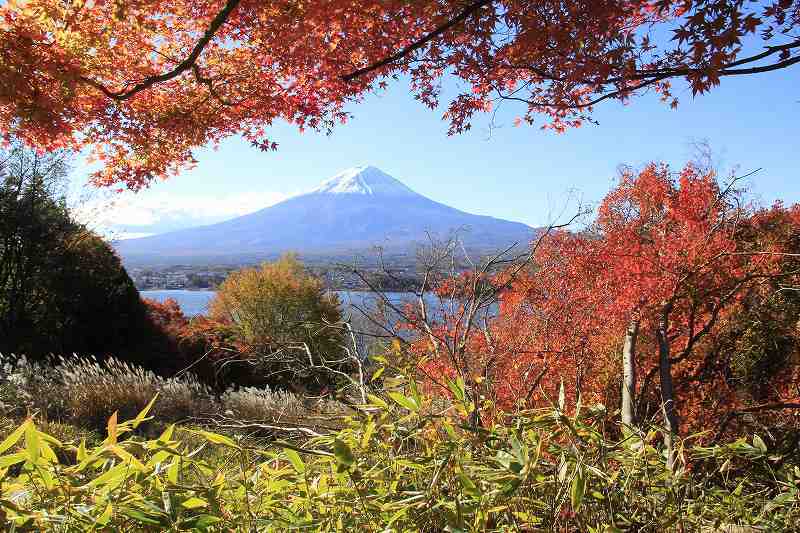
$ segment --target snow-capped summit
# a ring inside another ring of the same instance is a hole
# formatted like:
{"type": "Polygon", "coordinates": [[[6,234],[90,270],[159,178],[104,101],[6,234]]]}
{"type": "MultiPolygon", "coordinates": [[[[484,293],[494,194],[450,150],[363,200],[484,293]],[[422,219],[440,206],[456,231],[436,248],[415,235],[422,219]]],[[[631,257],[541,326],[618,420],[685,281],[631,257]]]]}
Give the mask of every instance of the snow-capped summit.
{"type": "Polygon", "coordinates": [[[415,192],[396,179],[372,166],[363,166],[346,170],[327,180],[310,192],[291,197],[270,207],[220,223],[118,242],[115,246],[128,264],[205,264],[231,262],[237,264],[257,261],[287,251],[296,251],[304,254],[339,258],[372,250],[375,245],[390,253],[409,254],[432,237],[445,238],[457,230],[465,248],[492,252],[506,248],[515,242],[523,248],[533,237],[537,230],[524,224],[470,214],[437,202],[415,192]]]}
{"type": "Polygon", "coordinates": [[[413,191],[401,182],[374,166],[358,166],[343,171],[324,181],[316,188],[312,190],[309,194],[355,194],[370,195],[403,196],[416,195],[413,191]]]}

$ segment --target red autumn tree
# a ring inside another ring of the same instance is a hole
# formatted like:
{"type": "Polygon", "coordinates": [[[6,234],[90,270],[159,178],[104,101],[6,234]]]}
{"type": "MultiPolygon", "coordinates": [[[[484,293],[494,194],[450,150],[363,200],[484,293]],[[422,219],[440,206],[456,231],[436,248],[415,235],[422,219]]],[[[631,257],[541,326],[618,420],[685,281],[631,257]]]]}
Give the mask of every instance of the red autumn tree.
{"type": "MultiPolygon", "coordinates": [[[[798,301],[792,290],[800,281],[800,208],[777,205],[765,210],[745,203],[743,191],[721,186],[714,174],[689,165],[675,175],[666,165],[650,164],[640,172],[627,171],[600,206],[596,222],[583,233],[558,232],[545,237],[535,251],[530,269],[502,272],[491,283],[503,288],[498,314],[483,331],[476,328],[466,344],[466,356],[456,359],[439,355],[425,359],[423,370],[433,377],[463,374],[463,368],[486,377],[487,395],[507,409],[517,404],[547,405],[554,401],[562,385],[575,400],[580,393],[584,403],[617,401],[624,373],[629,426],[654,420],[665,425],[667,445],[678,431],[712,429],[730,412],[746,412],[756,406],[792,407],[798,395],[797,334],[798,301]],[[772,347],[781,338],[781,347],[772,347]]],[[[436,337],[448,339],[462,328],[463,314],[437,324],[436,337]]]]}
{"type": "Polygon", "coordinates": [[[683,80],[697,93],[712,89],[723,77],[765,73],[800,63],[800,1],[783,0],[761,3],[732,0],[649,0],[556,2],[551,0],[335,0],[262,2],[257,0],[152,0],[73,2],[46,0],[11,0],[0,7],[0,129],[42,149],[92,147],[94,156],[107,163],[94,177],[98,185],[122,184],[134,190],[191,164],[195,148],[239,134],[263,150],[276,148],[267,131],[275,121],[286,121],[299,127],[327,130],[347,118],[344,106],[399,75],[408,75],[415,96],[431,107],[439,103],[441,79],[454,74],[468,87],[450,102],[446,115],[453,133],[468,129],[473,114],[488,110],[496,100],[518,101],[522,105],[521,120],[532,122],[541,113],[547,126],[560,131],[591,119],[593,106],[606,99],[627,100],[647,90],[658,91],[667,103],[678,105],[670,90],[671,80],[683,80]]]}
{"type": "MultiPolygon", "coordinates": [[[[795,212],[778,205],[768,210],[754,208],[743,201],[742,192],[731,187],[721,188],[713,172],[702,172],[689,164],[676,177],[667,166],[651,164],[640,173],[625,172],[620,183],[604,200],[592,231],[582,236],[563,236],[543,249],[548,255],[538,259],[541,271],[532,276],[536,283],[544,283],[537,297],[526,301],[527,307],[557,321],[548,311],[554,309],[567,316],[582,309],[588,320],[567,332],[567,339],[576,335],[588,345],[593,359],[584,358],[585,372],[597,372],[598,363],[609,364],[609,350],[625,346],[629,370],[644,369],[643,394],[648,395],[655,376],[659,375],[660,387],[656,405],[661,405],[668,436],[678,432],[682,417],[694,429],[708,427],[721,406],[730,409],[738,405],[734,390],[723,382],[725,365],[713,360],[713,345],[749,301],[771,297],[765,290],[779,282],[796,285],[800,271],[786,258],[796,257],[799,227],[795,212]],[[556,264],[555,276],[547,274],[549,262],[556,264]],[[697,379],[698,372],[706,372],[702,379],[697,379]]],[[[636,398],[636,379],[628,381],[631,397],[636,398]]]]}

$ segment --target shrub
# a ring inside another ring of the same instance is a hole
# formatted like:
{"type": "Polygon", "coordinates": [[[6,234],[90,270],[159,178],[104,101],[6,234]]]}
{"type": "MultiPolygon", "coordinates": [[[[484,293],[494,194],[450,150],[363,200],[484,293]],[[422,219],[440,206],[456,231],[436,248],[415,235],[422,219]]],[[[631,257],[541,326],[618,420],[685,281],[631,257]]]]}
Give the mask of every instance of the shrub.
{"type": "MultiPolygon", "coordinates": [[[[269,449],[252,447],[218,433],[171,427],[154,440],[120,439],[146,419],[146,410],[129,422],[118,424],[115,416],[108,423],[108,438],[97,447],[63,444],[43,433],[29,419],[0,444],[0,463],[4,467],[0,492],[0,509],[9,525],[34,530],[57,528],[65,530],[103,529],[117,531],[287,531],[540,531],[639,532],[729,530],[737,526],[754,526],[770,531],[794,531],[800,518],[800,467],[797,456],[775,456],[757,435],[716,447],[699,447],[686,440],[678,446],[684,460],[674,473],[667,470],[663,452],[654,446],[655,431],[613,442],[602,435],[607,413],[602,406],[581,409],[567,417],[563,404],[547,410],[526,411],[489,427],[472,430],[460,426],[454,418],[438,411],[429,414],[429,401],[410,384],[406,392],[394,389],[386,399],[375,397],[341,432],[308,440],[302,445],[288,443],[269,449]],[[201,456],[194,453],[197,437],[217,452],[201,456]],[[64,449],[76,456],[77,464],[63,464],[58,458],[64,449]]],[[[456,399],[450,411],[465,414],[471,407],[456,399]]]]}
{"type": "Polygon", "coordinates": [[[229,371],[235,373],[232,382],[242,384],[279,386],[284,388],[295,381],[316,382],[321,387],[331,383],[332,376],[352,363],[351,355],[346,351],[338,299],[334,293],[326,292],[322,281],[306,271],[293,255],[288,255],[273,263],[263,263],[260,268],[249,268],[232,273],[219,287],[215,297],[209,304],[209,319],[200,323],[212,345],[217,359],[225,361],[229,371]],[[235,370],[230,370],[233,362],[238,363],[235,370]]]}

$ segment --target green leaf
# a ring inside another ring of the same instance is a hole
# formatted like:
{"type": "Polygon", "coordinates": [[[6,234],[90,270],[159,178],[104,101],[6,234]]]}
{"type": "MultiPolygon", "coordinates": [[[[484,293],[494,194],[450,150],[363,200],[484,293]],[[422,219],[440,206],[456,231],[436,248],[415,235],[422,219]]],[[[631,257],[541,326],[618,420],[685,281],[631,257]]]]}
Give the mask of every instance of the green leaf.
{"type": "Polygon", "coordinates": [[[16,444],[25,432],[28,426],[32,424],[32,420],[28,419],[3,440],[0,444],[0,453],[4,452],[12,446],[16,444]]]}
{"type": "Polygon", "coordinates": [[[422,403],[421,397],[418,389],[416,381],[411,377],[408,384],[411,391],[414,402],[419,407],[422,403]]]}
{"type": "Polygon", "coordinates": [[[184,508],[191,509],[196,509],[208,506],[208,502],[198,497],[191,497],[181,503],[184,508]]]}
{"type": "Polygon", "coordinates": [[[458,472],[458,476],[463,488],[465,493],[471,496],[479,497],[482,494],[477,486],[463,471],[459,470],[458,472]]]}
{"type": "Polygon", "coordinates": [[[757,448],[763,453],[767,453],[767,447],[766,445],[760,436],[754,434],[753,439],[753,445],[757,448]]]}
{"type": "Polygon", "coordinates": [[[374,433],[376,428],[376,424],[374,420],[370,417],[364,429],[364,432],[361,438],[360,445],[363,450],[369,448],[370,442],[374,433]]]}
{"type": "Polygon", "coordinates": [[[151,409],[160,394],[157,392],[151,400],[139,414],[135,418],[132,423],[132,427],[136,428],[144,421],[145,421],[148,413],[151,409]]]}
{"type": "Polygon", "coordinates": [[[450,380],[447,381],[448,388],[456,399],[462,402],[465,400],[465,392],[464,381],[459,377],[456,381],[450,380]]]}
{"type": "Polygon", "coordinates": [[[368,394],[367,396],[371,403],[371,404],[375,405],[384,409],[388,409],[388,405],[384,400],[377,396],[372,394],[368,394]]]}
{"type": "Polygon", "coordinates": [[[397,392],[388,392],[389,397],[399,405],[413,412],[418,411],[419,407],[415,401],[411,398],[405,396],[397,392]]]}
{"type": "Polygon", "coordinates": [[[28,452],[20,452],[18,453],[12,454],[0,457],[0,469],[4,469],[16,464],[26,461],[28,458],[28,452]]]}
{"type": "Polygon", "coordinates": [[[380,378],[380,377],[385,371],[386,367],[382,366],[373,374],[370,380],[371,381],[373,382],[380,378]]]}
{"type": "Polygon", "coordinates": [[[221,518],[206,514],[202,514],[192,518],[187,522],[185,524],[193,529],[198,530],[205,530],[214,525],[222,521],[221,518]]]}
{"type": "Polygon", "coordinates": [[[284,448],[284,452],[287,458],[298,473],[302,474],[306,471],[306,467],[300,455],[297,451],[288,448],[284,448]]]}
{"type": "Polygon", "coordinates": [[[78,462],[82,462],[86,460],[88,456],[86,448],[86,439],[82,438],[76,453],[76,457],[78,462]]]}
{"type": "Polygon", "coordinates": [[[96,520],[96,525],[106,526],[111,519],[113,515],[113,507],[111,503],[107,503],[105,510],[101,514],[96,520]]]}
{"type": "Polygon", "coordinates": [[[129,508],[124,508],[119,511],[123,514],[140,522],[144,523],[158,526],[162,525],[162,521],[157,518],[159,517],[154,517],[143,512],[137,509],[129,508]]]}
{"type": "Polygon", "coordinates": [[[178,482],[180,466],[180,457],[175,457],[171,463],[169,467],[167,467],[167,477],[168,481],[174,484],[178,482]]]}
{"type": "Polygon", "coordinates": [[[27,425],[25,432],[25,446],[29,459],[33,463],[37,463],[40,456],[40,448],[41,442],[37,431],[34,425],[32,423],[27,425]]]}
{"type": "Polygon", "coordinates": [[[345,467],[349,467],[355,462],[355,458],[351,449],[347,443],[339,439],[335,439],[334,444],[334,455],[338,464],[345,467]]]}
{"type": "Polygon", "coordinates": [[[169,425],[157,439],[160,442],[166,442],[170,441],[174,432],[175,428],[175,424],[169,425]]]}
{"type": "Polygon", "coordinates": [[[97,486],[107,485],[112,487],[118,485],[121,480],[131,473],[129,464],[122,463],[113,467],[98,477],[88,482],[85,486],[87,488],[97,486]]]}
{"type": "Polygon", "coordinates": [[[238,448],[237,444],[231,439],[222,435],[211,432],[201,430],[197,430],[193,432],[201,435],[208,441],[214,444],[219,444],[235,448],[238,448]]]}
{"type": "Polygon", "coordinates": [[[571,502],[573,510],[577,511],[581,506],[585,493],[586,481],[583,473],[579,467],[576,473],[575,477],[573,478],[571,490],[571,502]]]}

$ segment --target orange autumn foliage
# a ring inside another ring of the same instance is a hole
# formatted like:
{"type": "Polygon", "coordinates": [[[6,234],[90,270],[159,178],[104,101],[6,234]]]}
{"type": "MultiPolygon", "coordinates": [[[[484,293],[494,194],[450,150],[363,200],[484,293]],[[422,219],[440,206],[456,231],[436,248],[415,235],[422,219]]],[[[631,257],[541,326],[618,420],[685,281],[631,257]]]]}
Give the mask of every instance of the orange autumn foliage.
{"type": "MultiPolygon", "coordinates": [[[[800,402],[800,364],[798,360],[800,299],[790,288],[800,284],[800,206],[760,208],[746,202],[743,191],[720,185],[714,174],[689,165],[676,174],[666,165],[650,164],[640,172],[627,171],[599,207],[596,222],[581,233],[555,232],[544,238],[535,251],[531,267],[521,273],[498,275],[493,283],[505,286],[495,319],[469,339],[469,361],[455,362],[431,355],[423,334],[416,347],[427,354],[419,368],[434,384],[468,370],[467,382],[478,374],[487,378],[484,395],[506,410],[519,405],[552,405],[562,384],[574,406],[579,394],[584,404],[601,402],[614,408],[619,403],[622,345],[627,326],[636,319],[640,326],[637,355],[640,394],[638,408],[641,421],[660,417],[657,330],[663,317],[667,318],[666,334],[678,416],[684,431],[714,429],[725,414],[766,404],[800,402]]],[[[457,319],[436,323],[437,335],[452,338],[459,323],[457,319]]]]}
{"type": "Polygon", "coordinates": [[[90,147],[94,157],[106,163],[94,176],[95,183],[137,188],[194,164],[194,149],[239,134],[263,151],[278,147],[268,131],[277,121],[327,131],[350,116],[344,108],[398,76],[409,77],[413,94],[430,108],[439,105],[443,77],[452,75],[464,82],[464,89],[452,98],[445,114],[452,134],[469,129],[473,115],[491,110],[497,100],[517,101],[523,108],[518,122],[532,122],[542,115],[544,126],[561,132],[591,119],[594,105],[608,99],[626,101],[647,90],[656,90],[672,107],[678,104],[670,89],[671,80],[683,80],[696,94],[710,90],[725,77],[774,71],[800,63],[800,3],[796,0],[756,3],[733,0],[644,0],[567,2],[547,0],[332,0],[263,2],[258,0],[149,0],[65,2],[50,0],[10,0],[0,5],[0,129],[42,149],[90,147]]]}

